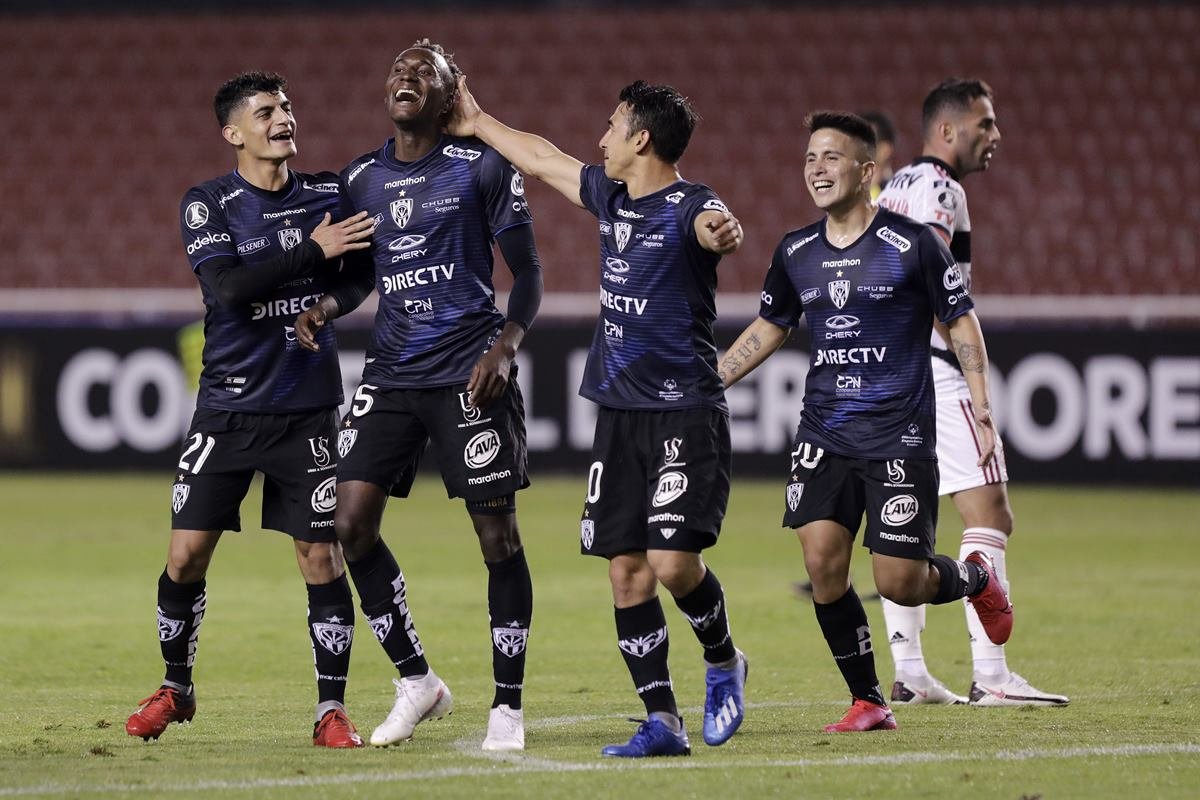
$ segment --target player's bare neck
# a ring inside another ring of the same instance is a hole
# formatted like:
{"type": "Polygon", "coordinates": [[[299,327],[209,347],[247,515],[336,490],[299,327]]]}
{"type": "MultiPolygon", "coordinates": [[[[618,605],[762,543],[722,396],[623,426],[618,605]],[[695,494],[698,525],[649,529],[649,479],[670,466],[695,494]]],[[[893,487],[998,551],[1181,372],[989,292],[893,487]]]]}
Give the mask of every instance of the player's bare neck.
{"type": "Polygon", "coordinates": [[[397,127],[395,131],[395,158],[402,162],[413,162],[419,160],[433,150],[441,138],[441,130],[433,129],[423,129],[419,130],[405,129],[397,127]]]}
{"type": "Polygon", "coordinates": [[[877,206],[873,205],[869,200],[857,202],[844,208],[830,209],[826,221],[825,235],[827,240],[836,247],[845,247],[856,241],[871,225],[877,211],[877,206]]]}
{"type": "Polygon", "coordinates": [[[635,200],[661,190],[682,179],[674,165],[665,163],[655,158],[646,159],[646,164],[635,163],[630,175],[620,178],[626,183],[626,190],[631,199],[635,200]]]}
{"type": "Polygon", "coordinates": [[[285,187],[290,177],[289,171],[285,161],[276,162],[261,160],[239,159],[237,171],[241,177],[253,186],[266,191],[278,191],[285,187]]]}

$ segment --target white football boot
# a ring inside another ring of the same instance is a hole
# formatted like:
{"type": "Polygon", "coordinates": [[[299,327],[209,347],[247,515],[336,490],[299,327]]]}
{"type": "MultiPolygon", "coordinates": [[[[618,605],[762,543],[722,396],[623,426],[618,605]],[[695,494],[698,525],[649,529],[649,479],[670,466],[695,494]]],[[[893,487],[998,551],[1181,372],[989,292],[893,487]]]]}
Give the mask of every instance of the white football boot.
{"type": "Polygon", "coordinates": [[[371,735],[370,741],[373,746],[387,746],[411,739],[416,725],[425,720],[439,719],[452,712],[452,696],[446,684],[431,670],[420,678],[392,679],[397,691],[393,709],[371,735]]]}

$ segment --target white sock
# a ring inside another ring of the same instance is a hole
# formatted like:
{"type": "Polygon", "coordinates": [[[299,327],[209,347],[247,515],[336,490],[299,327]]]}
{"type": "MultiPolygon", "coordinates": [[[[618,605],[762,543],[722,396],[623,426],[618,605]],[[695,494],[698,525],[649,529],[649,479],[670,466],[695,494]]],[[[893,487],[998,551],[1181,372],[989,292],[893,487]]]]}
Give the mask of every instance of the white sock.
{"type": "MultiPolygon", "coordinates": [[[[988,638],[975,610],[964,597],[964,604],[972,654],[974,679],[986,681],[990,686],[1007,680],[1009,674],[1003,646],[993,644],[988,638]]],[[[999,530],[972,526],[964,531],[959,556],[962,560],[972,552],[981,551],[992,558],[997,576],[1005,590],[1010,591],[1007,578],[1005,556],[1008,536],[999,530]]]]}
{"type": "Polygon", "coordinates": [[[913,679],[929,678],[929,673],[923,657],[920,635],[925,626],[926,607],[923,605],[915,607],[902,606],[884,598],[882,602],[888,636],[888,640],[896,670],[897,680],[902,678],[913,679]]]}

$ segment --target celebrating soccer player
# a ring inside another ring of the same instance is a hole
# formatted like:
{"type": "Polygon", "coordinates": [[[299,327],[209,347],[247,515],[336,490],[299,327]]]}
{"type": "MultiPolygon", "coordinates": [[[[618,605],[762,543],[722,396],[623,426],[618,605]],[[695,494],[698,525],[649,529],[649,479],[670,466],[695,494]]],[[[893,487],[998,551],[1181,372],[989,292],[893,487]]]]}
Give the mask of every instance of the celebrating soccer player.
{"type": "Polygon", "coordinates": [[[528,487],[523,402],[516,380],[515,355],[539,307],[543,282],[521,175],[493,149],[475,139],[444,135],[443,127],[455,99],[458,66],[440,45],[423,40],[396,56],[385,82],[385,104],[396,134],[379,149],[357,158],[341,174],[343,201],[350,210],[365,211],[377,221],[369,256],[348,270],[349,279],[296,320],[297,338],[308,348],[326,320],[354,309],[374,286],[380,299],[363,377],[339,433],[336,526],[363,609],[378,640],[399,671],[393,710],[371,735],[371,744],[385,746],[411,738],[417,723],[449,713],[453,702],[447,685],[430,669],[408,605],[405,578],[379,531],[388,496],[406,497],[427,441],[432,440],[448,495],[464,498],[489,574],[488,596],[495,690],[484,750],[521,750],[524,746],[522,695],[526,647],[533,606],[531,580],[516,521],[516,491],[528,487]],[[494,305],[492,240],[497,242],[514,277],[506,318],[494,305]]]}
{"type": "Polygon", "coordinates": [[[353,635],[354,607],[334,531],[336,407],[342,401],[341,380],[332,328],[321,332],[322,352],[316,354],[300,349],[290,322],[298,311],[312,304],[330,284],[341,255],[365,247],[374,223],[362,213],[331,225],[331,216],[340,216],[337,176],[331,173],[305,174],[289,170],[287,163],[296,153],[296,122],[282,76],[254,71],[236,76],[220,88],[213,103],[222,134],[236,154],[236,170],[188,190],[181,204],[183,242],[205,304],[203,364],[196,409],[178,464],[172,499],[172,527],[166,567],[158,582],[158,631],[166,673],[163,683],[126,722],[129,735],[156,740],[171,722],[191,721],[197,708],[191,675],[206,605],[205,575],[223,530],[240,530],[239,508],[256,470],[264,474],[262,525],[293,536],[299,569],[307,585],[309,625],[319,690],[313,744],[330,747],[355,747],[363,744],[342,707],[353,635]]]}
{"type": "Polygon", "coordinates": [[[723,382],[732,386],[777,349],[804,314],[811,339],[812,354],[786,492],[785,526],[797,529],[811,581],[817,620],[853,698],[843,720],[825,727],[827,733],[897,728],[877,680],[867,615],[848,578],[854,539],[866,514],[863,545],[871,551],[875,584],[883,596],[901,604],[946,603],[966,596],[974,606],[991,641],[1003,644],[1012,629],[1012,608],[987,554],[973,551],[961,561],[934,554],[938,491],[932,380],[927,343],[934,315],[946,325],[974,401],[974,428],[980,442],[980,467],[991,462],[995,445],[988,392],[986,351],[972,303],[950,251],[931,228],[872,204],[870,194],[876,134],[865,119],[845,112],[818,112],[806,120],[810,133],[803,176],[810,195],[825,215],[821,221],[786,235],[777,248],[764,283],[759,315],[720,359],[723,382]]]}
{"type": "Polygon", "coordinates": [[[614,601],[618,644],[649,717],[626,744],[603,747],[605,756],[639,757],[689,754],[690,744],[677,708],[668,666],[668,630],[656,587],[661,581],[686,617],[702,646],[707,666],[704,739],[710,746],[725,743],[742,724],[747,661],[732,641],[722,586],[703,560],[700,552],[716,543],[728,499],[731,451],[728,413],[716,367],[712,324],[715,317],[716,268],[721,257],[736,250],[743,239],[740,224],[710,188],[681,179],[677,167],[697,120],[689,102],[672,87],[635,83],[624,88],[599,144],[605,163],[587,166],[537,136],[512,129],[483,113],[462,82],[451,131],[477,137],[599,219],[601,307],[580,393],[600,405],[581,525],[581,552],[607,558],[614,601]]]}

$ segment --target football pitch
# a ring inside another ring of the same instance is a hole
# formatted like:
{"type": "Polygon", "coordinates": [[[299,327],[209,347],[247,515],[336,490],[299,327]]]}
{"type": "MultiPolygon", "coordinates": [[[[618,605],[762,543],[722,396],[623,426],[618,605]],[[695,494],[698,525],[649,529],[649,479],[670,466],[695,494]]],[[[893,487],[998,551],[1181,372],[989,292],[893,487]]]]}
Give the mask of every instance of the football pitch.
{"type": "MultiPolygon", "coordinates": [[[[793,594],[792,583],[804,579],[800,549],[792,533],[778,527],[783,495],[777,483],[736,482],[722,538],[707,559],[724,584],[735,638],[751,660],[745,725],[725,747],[708,748],[700,736],[703,670],[693,633],[665,594],[675,688],[693,743],[692,757],[629,763],[599,759],[601,745],[627,740],[642,709],[617,649],[604,561],[577,555],[583,477],[539,477],[518,503],[536,593],[525,690],[527,750],[520,756],[485,755],[480,749],[492,692],[485,570],[461,502],[447,501],[437,477],[423,474],[412,499],[390,506],[383,531],[408,579],[409,601],[430,662],[455,693],[454,714],[419,726],[413,740],[397,748],[324,751],[312,747],[313,668],[302,583],[286,536],[258,531],[257,485],[243,509],[244,533],[225,535],[208,576],[208,603],[195,675],[199,707],[193,724],[171,726],[157,743],[126,736],[124,719],[161,680],[154,611],[156,581],[165,557],[171,473],[156,475],[0,475],[0,797],[639,797],[937,797],[1004,798],[1195,797],[1200,795],[1200,497],[1193,491],[1013,487],[1017,531],[1008,555],[1017,617],[1008,663],[1037,686],[1072,697],[1067,708],[898,707],[899,732],[830,736],[819,731],[845,711],[847,695],[807,601],[793,594]]],[[[393,670],[360,616],[347,696],[348,713],[366,736],[391,708],[393,670]]],[[[924,650],[932,671],[956,691],[966,693],[972,670],[960,605],[930,609],[924,650]]],[[[890,684],[892,669],[879,603],[868,602],[881,681],[890,684]]],[[[957,555],[959,524],[953,508],[943,504],[940,551],[957,555]]],[[[863,594],[871,590],[868,556],[858,547],[853,575],[863,594]]]]}

